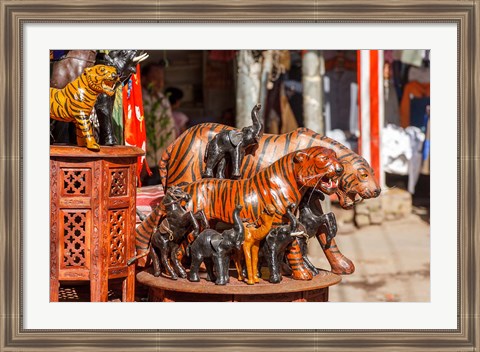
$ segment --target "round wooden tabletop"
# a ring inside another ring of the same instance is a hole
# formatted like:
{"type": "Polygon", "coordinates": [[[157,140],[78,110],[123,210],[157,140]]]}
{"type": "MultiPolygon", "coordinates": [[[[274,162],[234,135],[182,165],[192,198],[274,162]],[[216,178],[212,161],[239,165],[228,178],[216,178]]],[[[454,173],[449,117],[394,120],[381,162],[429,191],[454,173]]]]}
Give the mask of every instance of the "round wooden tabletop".
{"type": "Polygon", "coordinates": [[[206,273],[200,273],[201,278],[200,282],[191,282],[187,279],[183,279],[173,280],[165,276],[155,277],[147,270],[138,273],[136,277],[139,283],[148,287],[168,291],[172,291],[188,293],[215,294],[246,295],[258,295],[287,293],[311,291],[329,287],[338,283],[341,281],[341,276],[332,273],[328,271],[321,270],[320,273],[311,280],[295,280],[287,276],[283,276],[281,283],[273,284],[268,281],[268,277],[263,276],[259,283],[253,285],[249,285],[244,282],[240,282],[233,274],[237,271],[231,270],[230,282],[226,285],[216,285],[212,282],[205,280],[206,273]]]}

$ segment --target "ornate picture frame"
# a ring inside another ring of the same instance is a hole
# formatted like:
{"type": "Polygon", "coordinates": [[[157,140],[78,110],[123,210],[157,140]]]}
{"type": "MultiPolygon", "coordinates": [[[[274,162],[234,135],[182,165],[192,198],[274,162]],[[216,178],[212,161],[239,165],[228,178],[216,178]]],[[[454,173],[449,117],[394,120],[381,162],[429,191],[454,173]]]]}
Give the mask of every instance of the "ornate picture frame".
{"type": "Polygon", "coordinates": [[[307,351],[398,350],[443,351],[472,351],[479,347],[480,333],[479,285],[480,279],[479,241],[477,235],[479,201],[475,191],[480,188],[478,155],[480,130],[478,122],[480,96],[480,41],[479,37],[480,5],[478,1],[452,1],[403,0],[394,2],[365,0],[344,2],[333,1],[245,1],[227,4],[220,1],[138,1],[134,3],[80,0],[74,3],[52,0],[25,2],[6,0],[0,4],[2,19],[2,53],[0,57],[2,90],[0,100],[3,113],[0,122],[0,175],[3,204],[0,208],[0,253],[2,274],[0,278],[0,351],[51,350],[73,351],[79,348],[98,351],[123,350],[149,351],[162,350],[186,351],[191,350],[236,350],[240,347],[257,351],[276,349],[307,351]],[[24,318],[22,275],[22,237],[25,220],[23,216],[23,121],[22,54],[23,26],[28,23],[53,22],[103,23],[141,22],[194,23],[234,22],[251,23],[321,23],[455,23],[458,29],[458,144],[457,148],[458,188],[458,325],[456,329],[427,330],[207,330],[119,330],[33,330],[24,328],[24,318]]]}

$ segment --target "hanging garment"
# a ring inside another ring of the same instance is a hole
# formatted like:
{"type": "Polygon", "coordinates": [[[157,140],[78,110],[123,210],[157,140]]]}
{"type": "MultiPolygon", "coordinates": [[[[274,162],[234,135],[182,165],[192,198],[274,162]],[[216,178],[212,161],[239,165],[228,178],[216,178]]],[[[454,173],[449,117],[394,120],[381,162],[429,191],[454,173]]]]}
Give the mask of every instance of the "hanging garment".
{"type": "Polygon", "coordinates": [[[420,128],[425,134],[427,121],[425,118],[427,106],[431,105],[430,104],[430,97],[425,97],[421,98],[415,98],[411,99],[410,104],[410,125],[420,128]]]}
{"type": "Polygon", "coordinates": [[[401,57],[401,61],[407,64],[420,67],[422,65],[424,57],[425,57],[425,50],[403,50],[402,53],[401,57]]]}
{"type": "Polygon", "coordinates": [[[119,144],[122,145],[124,144],[124,136],[123,113],[123,86],[119,85],[116,90],[114,104],[112,113],[113,131],[116,138],[119,144]]]}
{"type": "Polygon", "coordinates": [[[423,158],[422,152],[425,139],[425,134],[419,128],[410,126],[406,129],[390,124],[382,130],[382,166],[385,172],[400,175],[408,175],[408,191],[413,194],[415,190],[415,186],[418,180],[421,169],[423,158]]]}
{"type": "Polygon", "coordinates": [[[397,125],[395,126],[400,126],[400,121],[399,104],[393,81],[391,81],[387,84],[389,84],[388,94],[385,98],[385,125],[392,124],[397,125]]]}
{"type": "Polygon", "coordinates": [[[410,116],[410,109],[411,99],[415,97],[419,98],[428,97],[430,96],[430,83],[422,83],[414,81],[415,82],[410,82],[405,85],[402,98],[400,105],[400,123],[401,127],[405,128],[411,125],[410,116]]]}
{"type": "MultiPolygon", "coordinates": [[[[358,112],[356,117],[352,116],[356,112],[356,107],[351,105],[352,98],[351,95],[352,89],[351,84],[357,84],[357,76],[356,72],[344,70],[339,72],[333,71],[328,71],[324,77],[324,95],[326,130],[330,130],[339,129],[345,131],[355,131],[358,126],[351,126],[351,121],[358,121],[358,112]]],[[[355,102],[356,97],[354,97],[355,102]]]]}
{"type": "Polygon", "coordinates": [[[422,83],[430,83],[430,69],[427,67],[419,67],[411,66],[408,72],[408,81],[411,82],[416,81],[422,83]]]}
{"type": "Polygon", "coordinates": [[[415,194],[415,187],[419,178],[420,173],[422,165],[423,157],[423,146],[425,139],[425,135],[418,127],[410,126],[405,129],[405,131],[410,138],[411,147],[412,151],[412,156],[409,163],[408,180],[408,190],[411,194],[415,194]]]}
{"type": "Polygon", "coordinates": [[[423,158],[421,173],[424,175],[429,175],[430,173],[430,119],[431,118],[427,117],[426,131],[426,135],[423,150],[423,155],[422,160],[423,158]]]}
{"type": "Polygon", "coordinates": [[[385,172],[400,175],[408,175],[408,163],[411,158],[410,138],[401,127],[389,124],[382,131],[382,142],[381,146],[382,166],[385,172]]]}

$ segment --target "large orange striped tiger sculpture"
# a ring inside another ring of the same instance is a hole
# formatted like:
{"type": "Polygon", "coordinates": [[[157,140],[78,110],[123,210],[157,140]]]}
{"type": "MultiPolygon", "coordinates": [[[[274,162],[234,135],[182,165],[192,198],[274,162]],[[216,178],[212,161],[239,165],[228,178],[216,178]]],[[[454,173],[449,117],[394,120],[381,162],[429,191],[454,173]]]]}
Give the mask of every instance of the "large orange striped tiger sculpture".
{"type": "MultiPolygon", "coordinates": [[[[274,162],[284,155],[293,151],[314,146],[321,146],[334,150],[345,171],[340,177],[336,194],[342,207],[346,209],[352,208],[354,204],[364,199],[376,197],[380,194],[380,188],[374,176],[374,172],[366,160],[343,145],[330,138],[316,133],[306,128],[300,128],[288,133],[280,135],[264,134],[260,139],[258,145],[253,149],[247,150],[241,166],[241,178],[249,178],[274,162]]],[[[204,168],[203,157],[207,143],[220,131],[234,129],[233,127],[212,123],[207,123],[194,126],[187,130],[173,143],[169,146],[163,155],[159,164],[162,184],[165,187],[187,183],[201,179],[201,173],[204,168]]],[[[327,241],[326,234],[320,234],[316,237],[321,241],[322,247],[334,273],[341,274],[350,274],[354,272],[354,264],[342,254],[337,245],[335,239],[332,239],[330,247],[325,249],[327,241]]]]}
{"type": "Polygon", "coordinates": [[[114,94],[113,88],[118,79],[116,68],[109,66],[101,65],[97,65],[92,67],[87,67],[80,76],[73,81],[69,83],[62,89],[50,88],[50,118],[61,121],[68,122],[75,122],[76,126],[77,143],[81,146],[85,146],[89,149],[94,150],[99,150],[100,148],[94,137],[91,123],[89,117],[99,94],[104,93],[110,96],[114,94]]]}
{"type": "MultiPolygon", "coordinates": [[[[217,179],[203,179],[181,187],[191,198],[187,207],[194,211],[203,210],[208,221],[215,220],[233,224],[232,213],[238,203],[243,206],[239,216],[251,222],[260,218],[262,210],[270,206],[274,206],[275,214],[272,221],[277,227],[283,223],[282,218],[291,204],[299,204],[302,197],[309,189],[316,189],[328,194],[333,194],[337,189],[337,179],[343,172],[342,166],[331,149],[320,147],[313,147],[288,154],[257,173],[251,178],[239,180],[217,179]]],[[[294,241],[294,249],[286,256],[293,271],[293,279],[310,280],[314,276],[305,268],[298,243],[294,241]]]]}

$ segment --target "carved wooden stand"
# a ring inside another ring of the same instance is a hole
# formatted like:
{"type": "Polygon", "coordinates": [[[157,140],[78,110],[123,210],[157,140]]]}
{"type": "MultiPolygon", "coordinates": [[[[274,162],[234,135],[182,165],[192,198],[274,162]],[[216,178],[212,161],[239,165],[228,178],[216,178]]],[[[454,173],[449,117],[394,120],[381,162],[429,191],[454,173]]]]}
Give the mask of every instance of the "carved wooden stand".
{"type": "Polygon", "coordinates": [[[135,212],[136,190],[136,158],[144,153],[141,149],[134,147],[101,147],[100,152],[92,152],[85,148],[72,146],[50,146],[51,231],[50,238],[50,302],[58,301],[59,281],[90,281],[90,293],[91,301],[107,301],[109,279],[124,278],[122,286],[122,301],[133,301],[135,285],[135,265],[127,266],[127,260],[135,255],[135,212]]]}
{"type": "Polygon", "coordinates": [[[186,279],[171,280],[165,277],[154,277],[149,271],[144,271],[137,274],[138,282],[148,287],[149,291],[148,301],[165,302],[327,302],[329,286],[335,285],[341,281],[341,277],[328,271],[322,271],[310,281],[294,280],[285,276],[280,284],[269,284],[267,275],[255,285],[248,285],[243,282],[239,282],[231,271],[230,283],[224,286],[220,286],[204,280],[205,274],[204,272],[200,282],[191,282],[186,279]]]}

